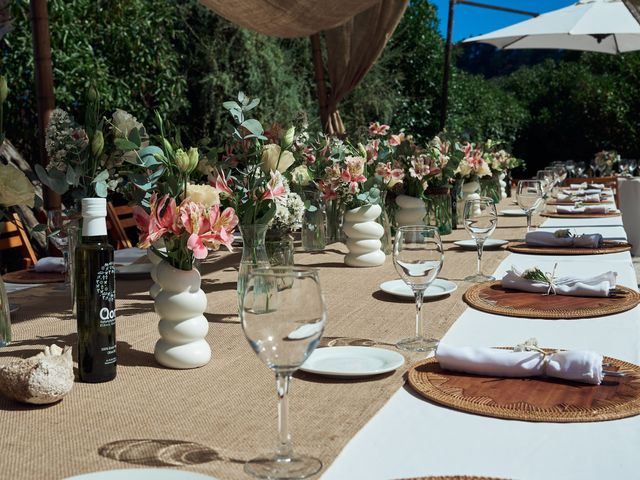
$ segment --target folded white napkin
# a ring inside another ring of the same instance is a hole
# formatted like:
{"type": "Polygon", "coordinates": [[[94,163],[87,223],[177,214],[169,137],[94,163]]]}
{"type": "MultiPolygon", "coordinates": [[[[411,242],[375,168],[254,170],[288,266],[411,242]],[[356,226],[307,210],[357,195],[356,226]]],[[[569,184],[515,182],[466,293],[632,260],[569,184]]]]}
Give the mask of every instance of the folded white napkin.
{"type": "Polygon", "coordinates": [[[34,270],[39,273],[62,273],[66,271],[65,265],[63,257],[43,257],[37,261],[34,267],[34,270]]]}
{"type": "Polygon", "coordinates": [[[576,197],[582,197],[586,195],[593,195],[597,194],[599,195],[604,192],[600,189],[589,188],[589,189],[566,190],[561,191],[565,194],[570,195],[576,197]]]}
{"type": "MultiPolygon", "coordinates": [[[[555,293],[561,295],[591,297],[607,297],[610,290],[616,286],[616,272],[610,271],[591,277],[583,277],[567,276],[554,279],[553,284],[555,293]]],[[[509,270],[501,280],[501,285],[503,288],[535,293],[539,293],[546,294],[549,290],[549,284],[541,281],[523,278],[519,272],[509,270]]]]}
{"type": "Polygon", "coordinates": [[[557,205],[556,208],[557,213],[564,214],[603,214],[614,213],[618,211],[618,210],[608,205],[586,205],[581,207],[577,207],[570,205],[565,206],[563,205],[557,205]]]}
{"type": "Polygon", "coordinates": [[[557,196],[557,200],[564,201],[571,201],[594,202],[600,202],[601,200],[600,195],[598,194],[585,195],[585,196],[578,198],[574,195],[570,195],[559,193],[557,196]]]}
{"type": "Polygon", "coordinates": [[[440,342],[437,348],[435,355],[440,365],[443,369],[480,375],[503,377],[522,377],[547,376],[597,385],[601,384],[603,377],[602,364],[603,356],[593,351],[583,351],[579,350],[559,352],[547,355],[533,351],[523,351],[519,352],[483,347],[460,347],[448,345],[440,342]]]}
{"type": "Polygon", "coordinates": [[[584,182],[580,183],[570,184],[569,186],[571,190],[576,190],[588,188],[586,187],[588,186],[587,182],[584,182]]]}
{"type": "Polygon", "coordinates": [[[528,246],[537,246],[544,247],[548,246],[555,247],[567,247],[590,248],[599,248],[602,244],[603,238],[601,234],[586,234],[568,237],[557,237],[554,232],[542,231],[534,231],[526,234],[525,241],[528,246]]]}

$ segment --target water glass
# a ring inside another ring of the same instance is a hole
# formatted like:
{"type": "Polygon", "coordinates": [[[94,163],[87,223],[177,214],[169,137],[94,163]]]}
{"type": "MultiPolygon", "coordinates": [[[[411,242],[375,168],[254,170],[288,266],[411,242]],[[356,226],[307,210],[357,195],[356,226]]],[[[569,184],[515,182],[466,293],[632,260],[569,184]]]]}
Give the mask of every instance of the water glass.
{"type": "Polygon", "coordinates": [[[245,465],[245,472],[256,477],[273,479],[288,478],[302,479],[315,474],[323,467],[321,461],[313,457],[294,454],[288,427],[288,394],[293,374],[304,362],[317,346],[324,330],[326,319],[326,309],[317,270],[311,268],[291,267],[272,267],[263,269],[255,269],[250,272],[246,281],[240,314],[243,331],[249,343],[262,362],[275,373],[278,402],[278,440],[275,453],[248,461],[245,465]]]}
{"type": "Polygon", "coordinates": [[[496,208],[492,199],[484,198],[468,200],[465,204],[464,211],[464,224],[465,228],[476,242],[477,250],[477,271],[475,275],[468,276],[465,281],[477,283],[494,280],[494,277],[482,274],[482,264],[481,266],[484,243],[496,229],[498,218],[496,208]]]}
{"type": "Polygon", "coordinates": [[[543,189],[541,180],[519,180],[517,187],[517,201],[519,206],[525,211],[527,218],[527,232],[529,232],[531,228],[531,222],[532,214],[541,203],[543,196],[543,189]]]}
{"type": "Polygon", "coordinates": [[[400,340],[396,345],[399,349],[420,352],[434,351],[438,343],[437,339],[425,337],[423,333],[422,308],[424,292],[435,279],[442,268],[444,257],[442,244],[437,227],[416,225],[400,227],[396,234],[393,249],[393,259],[396,270],[402,279],[413,291],[415,298],[416,311],[415,326],[415,336],[400,340]]]}

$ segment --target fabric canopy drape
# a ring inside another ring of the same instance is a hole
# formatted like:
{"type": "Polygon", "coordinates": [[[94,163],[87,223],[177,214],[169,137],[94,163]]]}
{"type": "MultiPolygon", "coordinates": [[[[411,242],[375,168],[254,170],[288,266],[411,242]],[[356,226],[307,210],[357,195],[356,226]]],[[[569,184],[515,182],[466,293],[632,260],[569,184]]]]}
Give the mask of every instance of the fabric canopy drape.
{"type": "Polygon", "coordinates": [[[201,3],[223,17],[237,25],[271,36],[286,38],[303,37],[336,27],[379,2],[381,0],[200,0],[201,3]]]}
{"type": "Polygon", "coordinates": [[[636,20],[640,23],[640,0],[623,0],[624,3],[636,20]]]}
{"type": "Polygon", "coordinates": [[[322,119],[327,134],[343,134],[345,130],[337,110],[338,103],[357,86],[379,57],[401,19],[408,4],[407,0],[382,0],[374,6],[352,18],[341,26],[325,32],[327,55],[328,70],[331,87],[328,95],[326,111],[322,119]]]}

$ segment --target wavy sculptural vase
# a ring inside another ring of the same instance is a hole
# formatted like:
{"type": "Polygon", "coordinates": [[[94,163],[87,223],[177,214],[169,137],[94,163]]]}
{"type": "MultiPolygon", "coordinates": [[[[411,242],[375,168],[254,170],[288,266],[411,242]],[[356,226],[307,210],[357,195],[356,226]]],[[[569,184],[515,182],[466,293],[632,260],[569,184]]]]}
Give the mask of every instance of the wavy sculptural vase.
{"type": "Polygon", "coordinates": [[[346,245],[349,251],[344,260],[346,265],[354,267],[374,267],[384,264],[386,257],[381,249],[382,245],[380,239],[384,234],[384,227],[375,221],[382,212],[382,208],[378,205],[365,205],[345,212],[344,217],[343,230],[347,238],[346,245]]]}
{"type": "Polygon", "coordinates": [[[420,198],[404,195],[398,195],[395,200],[398,207],[399,207],[395,215],[395,219],[398,227],[412,225],[424,225],[427,212],[425,202],[420,198]]]}
{"type": "Polygon", "coordinates": [[[207,299],[205,293],[200,289],[201,281],[200,273],[194,268],[188,271],[175,268],[163,260],[158,263],[156,271],[156,277],[160,290],[155,298],[155,309],[160,317],[158,328],[161,337],[155,345],[154,354],[157,361],[163,366],[179,369],[184,369],[200,367],[208,363],[211,357],[211,350],[205,339],[209,326],[206,318],[203,314],[207,306],[207,299]]]}

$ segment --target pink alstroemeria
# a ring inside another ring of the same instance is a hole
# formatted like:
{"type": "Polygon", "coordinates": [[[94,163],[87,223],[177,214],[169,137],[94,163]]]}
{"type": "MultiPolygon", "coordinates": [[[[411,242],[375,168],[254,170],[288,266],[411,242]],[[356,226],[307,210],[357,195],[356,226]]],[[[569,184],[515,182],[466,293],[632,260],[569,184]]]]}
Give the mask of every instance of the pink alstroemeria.
{"type": "Polygon", "coordinates": [[[399,146],[406,139],[406,135],[404,133],[400,133],[396,135],[391,135],[389,139],[389,145],[394,146],[399,146]]]}
{"type": "Polygon", "coordinates": [[[209,212],[209,222],[211,230],[209,235],[205,235],[204,240],[205,245],[211,249],[217,249],[220,244],[225,245],[229,251],[232,251],[232,244],[234,240],[233,233],[235,228],[240,221],[236,214],[234,209],[230,207],[226,208],[220,213],[220,205],[214,205],[209,212]]]}
{"type": "Polygon", "coordinates": [[[366,162],[365,158],[349,156],[345,160],[346,168],[342,170],[341,177],[344,182],[349,184],[348,187],[350,193],[357,193],[359,189],[359,183],[365,182],[368,179],[364,175],[364,167],[366,162]]]}
{"type": "Polygon", "coordinates": [[[214,187],[218,192],[220,194],[231,196],[233,195],[233,192],[229,186],[227,181],[222,173],[214,172],[216,174],[210,174],[208,179],[210,185],[214,187]]]}
{"type": "Polygon", "coordinates": [[[365,147],[367,154],[367,159],[369,164],[370,164],[377,160],[379,151],[380,141],[379,139],[375,139],[369,141],[365,147]]]}
{"type": "Polygon", "coordinates": [[[374,135],[383,136],[387,133],[390,127],[389,125],[383,124],[382,125],[377,122],[372,122],[369,126],[368,130],[370,135],[374,135]]]}
{"type": "Polygon", "coordinates": [[[319,187],[322,193],[323,198],[326,200],[333,200],[338,198],[337,192],[334,186],[331,182],[326,182],[321,180],[319,183],[319,187]]]}
{"type": "Polygon", "coordinates": [[[180,206],[180,218],[185,230],[189,235],[187,242],[187,248],[192,251],[195,258],[200,259],[204,259],[208,254],[208,250],[204,242],[206,236],[209,232],[210,228],[209,218],[203,205],[187,199],[180,206]]]}
{"type": "Polygon", "coordinates": [[[286,190],[283,184],[282,179],[280,172],[276,171],[270,171],[271,178],[267,184],[265,192],[262,195],[261,200],[269,200],[274,199],[280,197],[286,193],[286,190]]]}
{"type": "Polygon", "coordinates": [[[167,233],[180,233],[176,224],[177,216],[177,209],[175,199],[171,198],[167,193],[158,201],[157,196],[154,192],[150,200],[150,214],[147,214],[142,207],[136,206],[134,209],[134,217],[139,230],[141,234],[139,244],[141,248],[147,248],[167,233]]]}
{"type": "Polygon", "coordinates": [[[412,157],[411,162],[411,166],[409,170],[411,177],[421,180],[427,176],[431,173],[431,166],[428,159],[425,155],[420,155],[417,157],[412,157]]]}
{"type": "Polygon", "coordinates": [[[396,184],[401,183],[405,175],[403,170],[400,168],[393,168],[391,162],[385,163],[378,163],[376,170],[376,175],[382,177],[384,184],[386,184],[389,189],[393,188],[396,184]]]}

